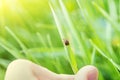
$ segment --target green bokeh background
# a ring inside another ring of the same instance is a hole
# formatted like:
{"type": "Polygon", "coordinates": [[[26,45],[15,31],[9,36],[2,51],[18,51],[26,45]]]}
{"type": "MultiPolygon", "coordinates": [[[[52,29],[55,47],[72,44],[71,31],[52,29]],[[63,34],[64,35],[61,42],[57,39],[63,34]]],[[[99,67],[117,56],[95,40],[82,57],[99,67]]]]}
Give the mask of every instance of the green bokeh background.
{"type": "Polygon", "coordinates": [[[16,59],[25,59],[33,61],[35,63],[45,67],[54,72],[64,74],[73,74],[80,68],[86,65],[93,65],[97,67],[99,71],[99,80],[120,80],[120,72],[119,74],[120,69],[119,64],[120,66],[120,32],[119,28],[120,24],[120,0],[0,0],[0,80],[4,80],[5,71],[7,67],[10,62],[16,59]],[[62,42],[66,39],[70,41],[70,45],[66,47],[62,42]]]}

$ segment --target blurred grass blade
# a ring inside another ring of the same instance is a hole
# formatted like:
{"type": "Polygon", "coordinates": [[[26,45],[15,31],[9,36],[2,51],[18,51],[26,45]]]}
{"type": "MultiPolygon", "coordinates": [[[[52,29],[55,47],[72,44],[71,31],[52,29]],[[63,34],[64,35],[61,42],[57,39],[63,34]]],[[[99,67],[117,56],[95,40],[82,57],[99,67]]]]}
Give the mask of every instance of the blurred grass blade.
{"type": "MultiPolygon", "coordinates": [[[[70,47],[66,48],[65,46],[65,49],[68,55],[68,59],[70,63],[74,73],[76,73],[78,70],[76,61],[75,57],[75,53],[74,55],[73,52],[70,47]]],[[[56,23],[57,27],[58,30],[62,40],[65,39],[62,29],[62,26],[60,24],[56,14],[55,13],[55,12],[52,7],[50,3],[50,5],[51,9],[56,23]]],[[[70,23],[73,23],[69,20],[71,19],[69,18],[64,6],[61,0],[59,0],[59,2],[63,11],[63,12],[65,16],[66,21],[67,19],[68,25],[68,29],[70,29],[70,32],[71,30],[74,35],[76,33],[72,31],[74,31],[73,28],[72,24],[70,23]],[[69,26],[70,26],[70,27],[69,28],[69,26]]],[[[77,38],[79,37],[77,36],[73,36],[77,38]]],[[[79,41],[78,39],[77,41],[79,41]]]]}
{"type": "Polygon", "coordinates": [[[4,80],[5,72],[5,71],[0,65],[0,80],[4,80]]]}
{"type": "Polygon", "coordinates": [[[91,3],[96,7],[96,9],[100,12],[101,12],[104,17],[113,25],[113,27],[115,30],[116,31],[119,33],[120,33],[120,31],[118,23],[112,19],[108,13],[103,9],[94,2],[91,3]]]}
{"type": "Polygon", "coordinates": [[[54,49],[52,43],[51,38],[49,34],[47,34],[47,38],[49,46],[54,53],[54,49]]]}
{"type": "Polygon", "coordinates": [[[16,58],[23,58],[23,57],[20,53],[20,52],[15,46],[10,43],[9,42],[9,41],[4,40],[1,36],[0,38],[0,46],[4,48],[6,50],[12,55],[16,58]]]}
{"type": "Polygon", "coordinates": [[[112,30],[111,25],[108,21],[107,23],[106,30],[106,43],[109,44],[110,44],[112,37],[112,30]]]}
{"type": "Polygon", "coordinates": [[[72,49],[70,45],[66,46],[65,47],[67,51],[65,52],[67,52],[69,57],[69,61],[71,65],[73,72],[76,73],[78,72],[78,68],[76,60],[75,54],[72,49]]]}
{"type": "Polygon", "coordinates": [[[113,65],[114,66],[119,78],[120,78],[120,71],[119,73],[120,69],[120,65],[116,64],[112,59],[109,60],[113,65]]]}
{"type": "MultiPolygon", "coordinates": [[[[111,59],[109,60],[120,72],[120,66],[117,64],[111,59]]],[[[119,75],[120,75],[120,74],[119,73],[119,75]]]]}
{"type": "Polygon", "coordinates": [[[60,5],[62,10],[62,12],[65,18],[66,23],[67,21],[66,25],[67,23],[66,30],[68,29],[71,33],[72,38],[76,40],[73,41],[76,41],[80,47],[80,42],[79,37],[76,32],[74,28],[74,26],[70,18],[66,8],[65,5],[64,5],[62,0],[59,0],[60,5]]]}
{"type": "Polygon", "coordinates": [[[120,0],[117,2],[119,2],[118,5],[119,5],[118,8],[119,14],[118,19],[120,22],[120,0]]]}
{"type": "Polygon", "coordinates": [[[7,67],[10,62],[9,60],[4,59],[0,58],[0,67],[2,64],[2,67],[8,68],[7,67]]]}
{"type": "Polygon", "coordinates": [[[94,48],[105,58],[113,64],[113,66],[115,66],[120,72],[120,66],[117,65],[112,59],[105,55],[105,53],[100,50],[92,41],[91,39],[90,41],[91,43],[94,48]]]}
{"type": "Polygon", "coordinates": [[[58,22],[61,22],[59,21],[57,16],[50,2],[49,5],[51,9],[55,22],[59,33],[61,38],[61,40],[65,38],[64,37],[62,29],[62,25],[58,22]]]}
{"type": "Polygon", "coordinates": [[[94,47],[93,50],[91,60],[91,61],[92,66],[95,62],[95,58],[96,50],[94,47]]]}
{"type": "MultiPolygon", "coordinates": [[[[28,59],[30,59],[37,63],[39,62],[34,58],[33,57],[32,55],[29,55],[28,51],[27,53],[27,48],[21,41],[15,34],[16,33],[14,33],[7,27],[5,27],[6,29],[11,35],[19,44],[22,49],[22,51],[28,59]]],[[[16,52],[12,50],[12,51],[7,47],[3,45],[2,46],[6,49],[10,51],[10,52],[15,54],[16,52]]],[[[17,57],[18,53],[17,55],[13,55],[16,56],[18,59],[18,55],[17,57]]]]}
{"type": "Polygon", "coordinates": [[[107,0],[108,2],[109,8],[110,16],[116,23],[118,19],[117,11],[117,8],[115,2],[115,0],[107,0]]]}
{"type": "Polygon", "coordinates": [[[40,41],[43,45],[46,49],[47,48],[47,44],[46,43],[44,39],[43,41],[43,38],[39,32],[37,32],[37,35],[40,41]]]}
{"type": "Polygon", "coordinates": [[[107,59],[109,59],[109,57],[105,55],[105,53],[100,50],[93,42],[91,39],[90,42],[95,49],[104,57],[107,59]]]}
{"type": "Polygon", "coordinates": [[[0,43],[1,48],[2,47],[10,53],[16,58],[21,58],[21,56],[18,51],[13,50],[5,45],[6,44],[0,43]]]}
{"type": "Polygon", "coordinates": [[[19,44],[23,50],[24,54],[25,53],[26,54],[26,52],[25,52],[24,51],[26,51],[27,47],[26,49],[26,47],[21,41],[15,34],[16,33],[14,33],[9,29],[11,28],[6,27],[5,28],[11,35],[19,44]]]}

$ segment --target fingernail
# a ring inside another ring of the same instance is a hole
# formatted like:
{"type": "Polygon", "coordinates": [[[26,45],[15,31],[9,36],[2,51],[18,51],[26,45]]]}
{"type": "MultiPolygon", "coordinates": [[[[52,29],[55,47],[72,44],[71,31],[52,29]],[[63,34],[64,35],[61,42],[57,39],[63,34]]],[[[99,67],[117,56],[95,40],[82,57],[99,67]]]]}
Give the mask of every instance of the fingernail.
{"type": "Polygon", "coordinates": [[[98,76],[98,72],[97,69],[91,69],[88,73],[88,79],[86,80],[97,80],[98,76]]]}

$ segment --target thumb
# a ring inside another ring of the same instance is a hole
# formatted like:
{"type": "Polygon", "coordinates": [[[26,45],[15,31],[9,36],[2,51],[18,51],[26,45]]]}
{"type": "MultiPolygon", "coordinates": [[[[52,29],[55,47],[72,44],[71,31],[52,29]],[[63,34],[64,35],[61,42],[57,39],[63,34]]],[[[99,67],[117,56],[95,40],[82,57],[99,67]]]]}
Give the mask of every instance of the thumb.
{"type": "Polygon", "coordinates": [[[89,65],[88,66],[84,66],[86,67],[81,68],[75,76],[75,80],[97,80],[98,78],[98,71],[96,67],[89,65]]]}

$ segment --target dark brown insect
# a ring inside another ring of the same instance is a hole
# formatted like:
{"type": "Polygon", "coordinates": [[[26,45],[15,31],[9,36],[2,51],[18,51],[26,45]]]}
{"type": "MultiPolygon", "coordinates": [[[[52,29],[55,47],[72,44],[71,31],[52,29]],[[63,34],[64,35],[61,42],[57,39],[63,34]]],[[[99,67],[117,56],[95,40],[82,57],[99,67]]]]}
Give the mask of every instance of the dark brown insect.
{"type": "Polygon", "coordinates": [[[68,40],[64,40],[64,43],[67,47],[69,45],[69,41],[68,40]]]}

